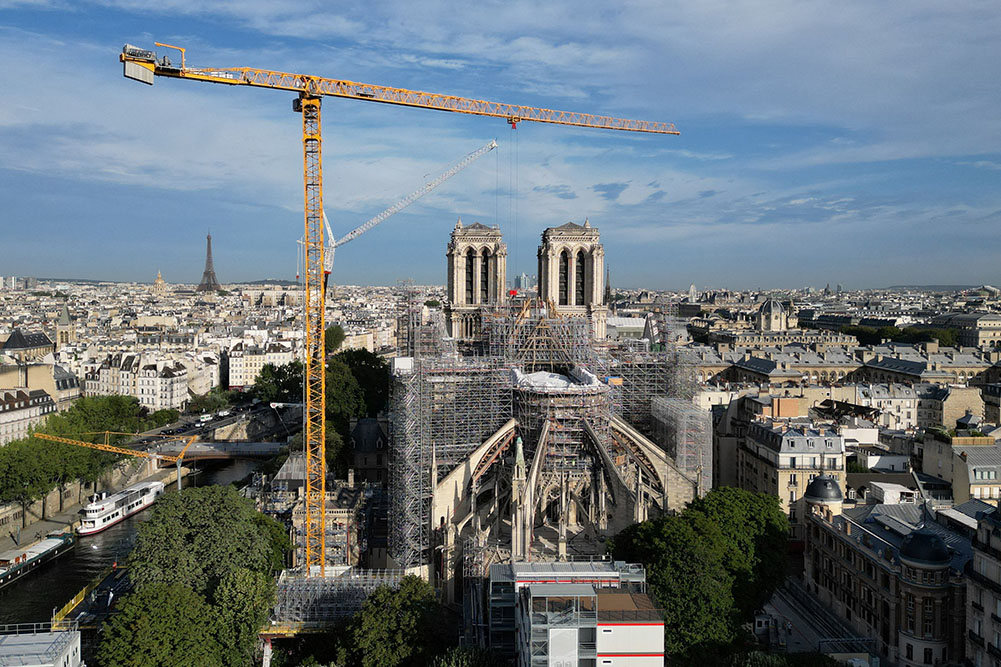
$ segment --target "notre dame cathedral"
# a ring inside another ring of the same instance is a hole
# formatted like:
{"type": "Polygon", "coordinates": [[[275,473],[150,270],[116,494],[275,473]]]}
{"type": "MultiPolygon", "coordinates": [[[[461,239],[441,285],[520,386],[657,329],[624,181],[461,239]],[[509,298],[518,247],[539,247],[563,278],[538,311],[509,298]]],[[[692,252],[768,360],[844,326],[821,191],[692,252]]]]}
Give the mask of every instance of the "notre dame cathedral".
{"type": "Polygon", "coordinates": [[[538,252],[538,294],[509,294],[506,283],[507,248],[497,227],[456,222],[447,247],[447,301],[436,322],[411,322],[409,338],[437,341],[393,360],[391,389],[389,547],[392,566],[421,574],[441,585],[449,602],[461,597],[462,582],[474,581],[492,562],[559,559],[603,553],[605,539],[635,521],[678,508],[707,490],[711,462],[709,450],[682,458],[667,445],[657,442],[650,424],[653,398],[680,395],[678,354],[651,350],[648,341],[606,341],[605,258],[598,230],[586,220],[544,230],[538,252]]]}

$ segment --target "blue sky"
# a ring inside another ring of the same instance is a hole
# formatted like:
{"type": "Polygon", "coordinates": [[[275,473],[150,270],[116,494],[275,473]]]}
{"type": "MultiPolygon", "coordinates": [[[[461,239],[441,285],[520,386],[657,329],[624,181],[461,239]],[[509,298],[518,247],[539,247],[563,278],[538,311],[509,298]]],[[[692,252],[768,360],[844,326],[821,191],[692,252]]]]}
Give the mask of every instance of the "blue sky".
{"type": "Polygon", "coordinates": [[[496,137],[501,146],[413,206],[338,252],[334,278],[341,283],[445,282],[445,245],[456,218],[500,225],[509,247],[509,276],[535,272],[535,251],[543,228],[588,218],[602,233],[613,284],[620,286],[774,288],[841,283],[850,288],[909,283],[1001,284],[1001,12],[990,2],[713,2],[385,2],[117,0],[0,0],[0,274],[150,281],[159,269],[170,283],[200,279],[206,230],[213,231],[216,271],[222,282],[294,276],[302,219],[300,117],[291,111],[291,93],[166,80],[149,87],[124,79],[117,57],[124,42],[152,48],[154,40],[186,46],[191,66],[252,66],[560,109],[676,123],[680,138],[522,123],[515,132],[500,120],[334,99],[324,101],[325,205],[336,232],[345,232],[394,203],[455,160],[496,137]]]}

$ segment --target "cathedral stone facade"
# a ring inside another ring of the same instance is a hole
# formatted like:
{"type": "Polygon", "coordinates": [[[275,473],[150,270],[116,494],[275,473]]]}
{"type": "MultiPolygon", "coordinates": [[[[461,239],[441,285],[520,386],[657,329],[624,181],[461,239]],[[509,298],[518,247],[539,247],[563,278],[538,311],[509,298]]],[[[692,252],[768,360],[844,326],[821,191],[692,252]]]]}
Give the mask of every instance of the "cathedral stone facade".
{"type": "MultiPolygon", "coordinates": [[[[590,323],[593,338],[600,339],[606,338],[607,307],[605,289],[604,249],[600,241],[599,231],[586,220],[583,226],[572,222],[544,230],[538,252],[539,298],[543,303],[550,304],[559,315],[586,317],[590,323]]],[[[460,219],[454,227],[446,255],[448,260],[448,303],[446,307],[446,325],[450,336],[459,340],[468,341],[479,338],[482,331],[482,310],[505,305],[507,299],[506,268],[507,248],[499,229],[476,223],[464,228],[460,219]]]]}
{"type": "Polygon", "coordinates": [[[546,229],[542,235],[542,243],[538,252],[539,298],[555,306],[557,313],[565,315],[586,316],[590,322],[594,339],[604,339],[606,335],[607,305],[605,301],[604,270],[604,251],[598,229],[592,228],[586,219],[583,226],[570,222],[558,227],[546,229]]]}
{"type": "Polygon", "coordinates": [[[483,309],[503,305],[506,301],[506,268],[507,248],[497,227],[491,228],[477,222],[465,228],[459,218],[452,232],[446,256],[448,261],[448,302],[446,310],[447,326],[450,335],[454,338],[465,340],[476,338],[481,332],[483,309]]]}

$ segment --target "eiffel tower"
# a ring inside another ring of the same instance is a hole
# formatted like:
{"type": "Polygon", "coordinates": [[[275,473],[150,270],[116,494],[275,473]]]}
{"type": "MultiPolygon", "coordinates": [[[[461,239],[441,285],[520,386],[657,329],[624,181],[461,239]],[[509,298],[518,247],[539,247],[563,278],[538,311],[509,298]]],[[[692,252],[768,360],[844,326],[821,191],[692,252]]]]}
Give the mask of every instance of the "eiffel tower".
{"type": "Polygon", "coordinates": [[[207,236],[207,244],[205,268],[201,282],[197,288],[197,291],[214,291],[222,289],[218,282],[214,271],[212,255],[212,238],[210,232],[207,236]]]}

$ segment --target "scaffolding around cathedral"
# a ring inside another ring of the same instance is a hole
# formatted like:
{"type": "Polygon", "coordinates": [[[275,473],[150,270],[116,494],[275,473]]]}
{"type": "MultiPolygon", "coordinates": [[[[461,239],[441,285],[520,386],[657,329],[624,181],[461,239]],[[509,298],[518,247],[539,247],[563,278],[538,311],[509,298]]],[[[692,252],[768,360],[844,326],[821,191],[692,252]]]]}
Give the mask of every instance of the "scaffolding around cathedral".
{"type": "Polygon", "coordinates": [[[652,436],[651,416],[652,400],[659,396],[667,396],[689,400],[694,396],[697,386],[694,360],[686,348],[670,345],[663,351],[652,352],[643,343],[629,342],[619,345],[607,345],[601,354],[596,355],[596,374],[612,388],[613,411],[646,436],[652,436]]]}
{"type": "Polygon", "coordinates": [[[389,468],[389,553],[396,565],[409,571],[432,564],[437,528],[430,515],[434,484],[446,476],[510,418],[517,419],[528,455],[534,450],[544,422],[550,424],[546,469],[575,475],[591,469],[593,451],[585,445],[588,436],[610,443],[610,416],[619,415],[648,437],[652,435],[651,403],[655,396],[669,396],[690,401],[695,389],[694,367],[682,348],[669,344],[666,351],[651,351],[647,340],[595,342],[589,317],[557,314],[551,304],[535,300],[482,311],[482,337],[478,349],[485,356],[463,356],[456,353],[453,339],[446,337],[440,320],[428,316],[412,287],[405,296],[406,316],[401,323],[401,357],[394,360],[392,376],[389,468]]]}
{"type": "Polygon", "coordinates": [[[552,307],[534,302],[526,302],[519,306],[490,313],[484,317],[483,326],[489,355],[503,358],[528,373],[543,371],[567,373],[572,366],[579,364],[592,369],[595,360],[590,321],[584,316],[563,316],[555,313],[552,307]]]}
{"type": "Polygon", "coordinates": [[[526,436],[526,452],[536,452],[544,423],[549,425],[550,438],[546,452],[546,466],[549,471],[577,474],[589,470],[595,461],[592,450],[586,446],[585,421],[603,441],[607,440],[610,411],[609,387],[599,381],[595,375],[581,366],[572,366],[566,377],[542,371],[527,375],[517,370],[513,372],[514,388],[514,416],[519,425],[519,432],[526,436]]]}
{"type": "Polygon", "coordinates": [[[712,484],[712,430],[711,413],[698,407],[689,399],[659,396],[652,400],[652,428],[654,441],[663,448],[674,461],[679,469],[698,481],[701,489],[708,490],[712,484]]]}
{"type": "Polygon", "coordinates": [[[428,561],[430,542],[430,507],[434,480],[442,478],[463,461],[487,438],[512,416],[510,370],[502,360],[490,357],[429,356],[397,360],[393,370],[390,466],[390,554],[401,568],[424,566],[428,561]]]}
{"type": "Polygon", "coordinates": [[[305,577],[302,573],[283,572],[278,580],[277,599],[271,619],[273,626],[284,627],[296,632],[309,628],[328,628],[335,622],[348,618],[360,610],[367,596],[381,586],[397,587],[405,574],[402,570],[368,570],[355,568],[327,566],[325,577],[305,577]]]}

